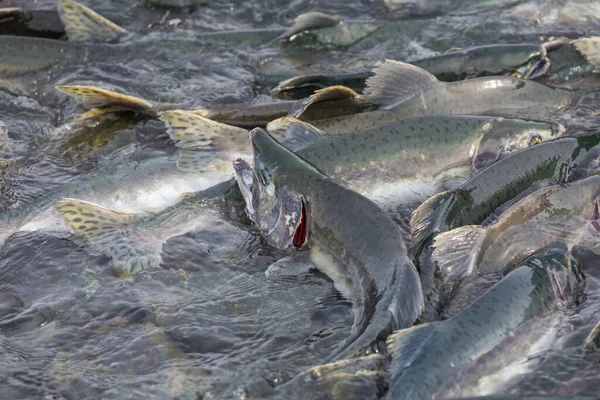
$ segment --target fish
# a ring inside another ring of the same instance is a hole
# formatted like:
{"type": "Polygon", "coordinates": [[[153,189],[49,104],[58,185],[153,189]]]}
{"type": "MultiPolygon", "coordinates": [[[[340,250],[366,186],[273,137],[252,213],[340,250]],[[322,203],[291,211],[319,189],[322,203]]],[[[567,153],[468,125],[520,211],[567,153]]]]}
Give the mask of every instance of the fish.
{"type": "MultiPolygon", "coordinates": [[[[448,82],[483,76],[501,75],[518,73],[521,77],[528,78],[533,77],[533,71],[538,75],[543,74],[551,64],[546,56],[546,48],[540,44],[524,43],[522,44],[501,44],[478,46],[450,52],[422,59],[412,60],[410,63],[431,73],[439,80],[448,82]]],[[[291,77],[281,82],[271,90],[271,95],[281,98],[290,99],[300,99],[316,90],[331,86],[339,85],[346,86],[360,93],[363,89],[367,80],[372,74],[371,70],[367,70],[331,75],[314,74],[291,77]]]]}
{"type": "Polygon", "coordinates": [[[277,248],[291,250],[292,254],[269,267],[266,275],[295,273],[298,268],[315,268],[332,278],[337,289],[351,300],[355,317],[350,337],[329,355],[330,362],[372,351],[371,346],[382,340],[394,329],[411,326],[420,313],[423,300],[418,274],[407,254],[399,228],[378,206],[363,196],[337,184],[312,165],[280,144],[261,128],[255,128],[250,134],[254,153],[253,166],[241,160],[235,162],[236,178],[246,203],[248,216],[257,226],[267,243],[277,248]]]}
{"type": "MultiPolygon", "coordinates": [[[[574,104],[580,98],[577,93],[549,87],[529,80],[506,76],[476,78],[455,82],[441,82],[433,75],[418,67],[398,61],[387,60],[377,64],[373,75],[367,81],[363,96],[366,101],[378,105],[377,110],[319,120],[309,120],[312,125],[331,134],[335,133],[340,134],[410,118],[428,115],[484,115],[541,120],[549,120],[560,111],[574,104]]],[[[301,117],[301,106],[297,112],[291,115],[297,118],[301,117]]],[[[305,100],[305,104],[310,105],[311,99],[305,100]]]]}
{"type": "Polygon", "coordinates": [[[531,349],[530,340],[540,340],[553,324],[553,315],[559,315],[561,309],[576,306],[581,301],[585,287],[585,278],[576,259],[572,257],[566,245],[558,242],[543,247],[521,262],[502,279],[459,313],[447,320],[419,325],[408,329],[397,331],[388,338],[388,351],[392,356],[389,389],[386,399],[431,399],[462,396],[469,387],[476,387],[479,379],[508,365],[512,362],[527,356],[531,349]]]}
{"type": "MultiPolygon", "coordinates": [[[[315,165],[329,177],[383,205],[402,204],[419,204],[426,199],[428,193],[434,193],[446,187],[453,187],[471,174],[519,149],[559,135],[562,130],[560,126],[542,122],[528,121],[481,116],[425,116],[362,130],[344,135],[326,135],[297,151],[298,155],[315,165]]],[[[289,132],[302,122],[286,119],[289,124],[289,132]]],[[[270,132],[276,132],[275,122],[267,126],[270,132]]]]}
{"type": "Polygon", "coordinates": [[[508,208],[491,224],[486,226],[472,225],[463,226],[436,236],[432,246],[432,260],[443,283],[441,291],[444,299],[443,314],[447,316],[454,315],[493,282],[495,277],[539,248],[558,240],[562,241],[570,247],[577,244],[586,246],[587,231],[595,232],[598,216],[598,204],[600,192],[600,175],[593,175],[587,178],[566,184],[544,187],[523,198],[508,208]]]}
{"type": "Polygon", "coordinates": [[[64,27],[57,12],[53,10],[40,9],[34,8],[33,9],[16,7],[13,3],[11,7],[0,8],[0,35],[29,36],[52,38],[57,39],[65,35],[64,27]]]}
{"type": "MultiPolygon", "coordinates": [[[[36,71],[47,69],[56,65],[73,64],[85,64],[94,60],[133,58],[156,57],[156,51],[142,51],[150,45],[160,46],[164,39],[150,34],[142,37],[138,37],[84,6],[72,0],[59,0],[57,4],[60,17],[63,22],[69,41],[42,38],[5,35],[0,36],[0,77],[6,79],[20,76],[36,71]]],[[[292,36],[281,38],[288,41],[297,36],[302,36],[305,28],[310,32],[306,34],[318,37],[322,31],[327,44],[334,44],[336,35],[330,30],[339,31],[344,43],[350,40],[358,40],[360,34],[353,31],[352,37],[346,37],[348,26],[365,26],[365,24],[346,24],[338,19],[336,25],[327,24],[323,26],[322,21],[325,17],[336,19],[323,13],[320,18],[312,13],[298,16],[297,23],[291,28],[292,36]]],[[[212,32],[194,35],[194,41],[187,37],[181,37],[182,45],[193,46],[197,49],[212,41],[241,42],[247,43],[258,37],[263,43],[271,41],[289,31],[285,29],[259,29],[254,31],[212,32]]],[[[172,42],[164,44],[167,49],[173,46],[172,42]]]]}
{"type": "MultiPolygon", "coordinates": [[[[454,185],[453,180],[460,180],[515,151],[549,139],[561,134],[563,130],[561,126],[550,123],[480,116],[426,116],[354,132],[347,135],[328,135],[305,122],[290,118],[283,118],[270,122],[267,126],[267,131],[334,180],[390,209],[405,208],[402,218],[407,220],[412,210],[409,206],[423,201],[429,193],[434,193],[454,185]]],[[[181,129],[188,125],[189,131],[204,132],[206,119],[191,116],[177,125],[181,129]]],[[[189,140],[203,137],[199,135],[190,135],[189,140]]]]}
{"type": "MultiPolygon", "coordinates": [[[[317,119],[357,113],[370,108],[371,104],[364,101],[354,91],[341,87],[333,87],[322,93],[317,93],[310,105],[303,104],[293,101],[284,101],[250,104],[243,103],[239,104],[213,105],[207,108],[193,109],[189,111],[197,115],[227,124],[245,128],[264,127],[271,121],[285,116],[301,106],[304,119],[317,119]]],[[[160,112],[165,111],[182,109],[181,105],[161,102],[156,102],[127,94],[88,85],[63,85],[55,87],[56,89],[82,102],[83,106],[91,110],[99,109],[114,112],[133,111],[139,114],[141,118],[158,118],[160,112]]]]}
{"type": "Polygon", "coordinates": [[[216,185],[194,195],[188,196],[172,207],[168,207],[156,213],[126,212],[78,199],[64,198],[52,204],[52,208],[57,211],[68,229],[85,240],[88,248],[105,254],[112,259],[114,269],[123,276],[127,277],[145,271],[151,271],[157,269],[162,261],[161,250],[164,243],[170,238],[192,232],[213,229],[235,229],[235,221],[244,209],[234,210],[237,204],[244,204],[236,199],[239,193],[231,192],[228,185],[216,185]],[[224,216],[234,217],[228,223],[224,216]]]}
{"type": "MultiPolygon", "coordinates": [[[[323,169],[331,177],[368,196],[374,188],[418,178],[429,178],[442,173],[447,173],[449,168],[466,166],[475,156],[475,170],[519,148],[527,147],[532,139],[539,141],[547,140],[561,133],[563,129],[560,125],[551,123],[479,116],[428,116],[358,131],[336,138],[294,118],[282,118],[265,124],[270,133],[286,131],[286,145],[290,146],[293,140],[302,140],[295,149],[307,146],[300,154],[323,169]],[[478,151],[489,153],[494,157],[487,161],[477,156],[478,151]],[[407,160],[398,160],[396,152],[402,152],[407,160]],[[369,146],[363,139],[370,135],[369,146]],[[320,143],[310,144],[318,139],[320,143]]],[[[82,101],[88,109],[130,110],[156,117],[163,110],[177,106],[150,102],[144,99],[87,86],[62,86],[58,89],[82,101]]],[[[246,126],[243,120],[247,110],[250,114],[259,115],[258,108],[264,105],[257,105],[253,110],[228,106],[231,112],[222,112],[214,109],[190,111],[201,118],[187,117],[182,124],[198,125],[190,128],[200,133],[209,119],[225,120],[238,126],[246,126]]],[[[313,117],[321,112],[348,112],[361,107],[361,102],[354,102],[356,93],[340,92],[330,89],[324,94],[319,92],[320,99],[311,104],[313,117]]],[[[265,103],[264,110],[268,110],[270,105],[265,103]]],[[[193,134],[193,139],[202,137],[193,134]]],[[[247,125],[256,126],[256,122],[247,125]]]]}
{"type": "MultiPolygon", "coordinates": [[[[182,195],[206,189],[232,177],[231,161],[239,157],[250,157],[247,131],[222,124],[180,111],[162,112],[161,117],[168,125],[168,134],[177,148],[176,155],[170,150],[137,149],[132,144],[100,160],[93,170],[76,176],[42,183],[46,191],[26,198],[21,198],[0,215],[0,241],[4,241],[13,234],[20,231],[31,231],[53,227],[55,220],[52,205],[58,199],[76,197],[81,200],[97,203],[104,207],[115,208],[128,212],[135,211],[159,211],[178,202],[182,195]],[[189,117],[201,121],[194,126],[200,130],[180,128],[189,117]]],[[[38,163],[24,166],[18,170],[19,180],[38,182],[36,175],[39,168],[38,163]]],[[[64,151],[59,142],[54,148],[64,151]]]]}
{"type": "Polygon", "coordinates": [[[599,156],[600,134],[594,133],[573,137],[561,137],[518,151],[482,170],[454,191],[441,192],[422,203],[413,213],[410,223],[413,249],[421,276],[424,291],[428,300],[426,311],[434,313],[428,318],[437,319],[437,309],[443,306],[443,299],[439,298],[436,287],[443,284],[433,278],[437,270],[432,255],[434,243],[438,235],[464,226],[479,225],[491,220],[495,211],[501,207],[507,208],[541,187],[565,183],[586,177],[590,174],[596,172],[594,165],[599,156]]]}
{"type": "MultiPolygon", "coordinates": [[[[282,143],[297,150],[298,154],[318,166],[321,170],[362,193],[372,196],[374,186],[396,182],[392,179],[409,181],[411,176],[434,175],[460,163],[468,163],[477,154],[471,149],[479,147],[500,153],[503,146],[514,147],[507,142],[518,142],[517,146],[529,145],[529,136],[553,135],[552,126],[520,121],[524,124],[520,132],[515,127],[515,121],[465,116],[461,117],[429,117],[404,124],[359,133],[354,137],[328,137],[304,122],[291,119],[276,120],[269,124],[268,131],[282,143]],[[414,151],[412,143],[424,144],[428,139],[430,143],[427,156],[416,155],[413,162],[407,162],[414,151]],[[374,149],[363,150],[364,137],[368,137],[374,149]],[[430,140],[429,133],[418,132],[421,125],[435,132],[430,140]],[[447,140],[439,142],[432,138],[443,134],[447,140]],[[406,158],[398,159],[395,154],[404,151],[406,158]],[[429,153],[440,153],[431,159],[429,153]],[[342,155],[337,148],[346,148],[342,155]]],[[[54,201],[63,197],[77,198],[107,209],[117,214],[120,207],[127,212],[148,209],[158,212],[167,206],[184,207],[186,203],[174,204],[187,186],[190,190],[203,190],[213,182],[224,181],[235,169],[230,162],[240,157],[249,158],[252,150],[247,131],[215,122],[189,112],[179,110],[162,112],[160,116],[167,126],[167,132],[178,148],[177,159],[148,156],[132,167],[109,162],[110,168],[103,165],[90,178],[83,180],[77,179],[57,187],[25,205],[22,198],[18,208],[9,209],[0,219],[3,223],[4,238],[18,230],[38,230],[52,225],[53,215],[33,212],[47,207],[54,201]]],[[[239,193],[238,185],[234,178],[222,184],[239,193]]],[[[157,255],[149,267],[155,267],[160,260],[157,255]]],[[[108,252],[118,260],[127,257],[108,252]]],[[[158,244],[153,253],[160,255],[158,244]]],[[[185,194],[186,198],[195,195],[185,194]]]]}
{"type": "Polygon", "coordinates": [[[600,71],[600,37],[594,36],[590,36],[566,41],[562,40],[546,44],[549,56],[552,61],[545,77],[544,81],[556,86],[566,83],[573,84],[572,81],[600,71]]]}

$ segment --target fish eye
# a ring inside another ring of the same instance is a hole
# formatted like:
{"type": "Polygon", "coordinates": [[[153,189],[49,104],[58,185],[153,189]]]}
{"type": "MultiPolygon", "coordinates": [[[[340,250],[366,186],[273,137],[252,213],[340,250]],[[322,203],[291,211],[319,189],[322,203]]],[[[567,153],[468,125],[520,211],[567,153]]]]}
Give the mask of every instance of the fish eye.
{"type": "Polygon", "coordinates": [[[255,161],[255,166],[259,180],[263,186],[267,186],[271,183],[271,179],[269,173],[260,160],[260,159],[256,158],[255,161]]]}
{"type": "Polygon", "coordinates": [[[268,186],[270,183],[270,177],[267,170],[265,168],[261,168],[259,171],[259,174],[260,180],[263,186],[268,186]]]}

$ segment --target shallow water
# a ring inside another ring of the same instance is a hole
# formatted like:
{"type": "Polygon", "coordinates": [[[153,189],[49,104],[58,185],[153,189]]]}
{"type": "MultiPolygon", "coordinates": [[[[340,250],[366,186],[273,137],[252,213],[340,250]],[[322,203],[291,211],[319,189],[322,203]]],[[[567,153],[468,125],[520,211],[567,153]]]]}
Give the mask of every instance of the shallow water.
{"type": "MultiPolygon", "coordinates": [[[[288,279],[267,279],[264,273],[270,264],[286,255],[264,244],[257,230],[245,218],[223,219],[221,223],[207,230],[172,238],[162,248],[162,267],[130,277],[117,274],[110,259],[85,247],[83,240],[59,228],[13,234],[0,251],[0,372],[0,392],[3,398],[102,398],[125,399],[150,398],[248,398],[285,382],[311,366],[319,364],[349,335],[353,318],[350,303],[337,292],[329,279],[315,272],[288,279]]],[[[67,122],[83,111],[78,102],[53,89],[58,84],[90,84],[114,87],[151,100],[198,107],[229,103],[269,101],[269,85],[281,75],[361,70],[384,58],[410,60],[444,52],[450,48],[495,43],[521,42],[560,35],[598,34],[600,11],[594,1],[531,1],[497,10],[401,20],[381,2],[366,0],[349,4],[345,1],[217,1],[183,10],[147,7],[142,0],[85,0],[85,4],[136,34],[131,51],[81,65],[64,65],[11,81],[12,91],[0,93],[0,127],[7,132],[11,148],[0,167],[0,205],[6,209],[20,209],[69,184],[75,185],[90,176],[100,176],[109,168],[148,159],[174,162],[175,147],[160,122],[116,118],[100,125],[70,130],[67,122]],[[288,27],[298,13],[316,10],[328,12],[345,19],[377,21],[381,29],[348,48],[325,49],[318,46],[284,45],[252,36],[209,42],[196,34],[203,32],[288,27]]],[[[583,262],[588,277],[587,302],[569,315],[558,329],[556,344],[531,371],[502,385],[496,393],[517,394],[600,394],[600,360],[598,353],[581,351],[582,342],[600,317],[600,263],[591,255],[583,262]]],[[[98,188],[86,194],[90,201],[131,211],[156,210],[155,198],[139,196],[133,201],[110,197],[98,188]]],[[[569,114],[574,124],[587,128],[589,112],[569,114]]],[[[115,187],[136,180],[135,169],[112,182],[115,187]]],[[[51,9],[50,1],[31,2],[32,8],[51,9]]],[[[172,188],[171,199],[190,189],[172,188]]],[[[0,6],[9,6],[18,2],[4,0],[0,6]]]]}

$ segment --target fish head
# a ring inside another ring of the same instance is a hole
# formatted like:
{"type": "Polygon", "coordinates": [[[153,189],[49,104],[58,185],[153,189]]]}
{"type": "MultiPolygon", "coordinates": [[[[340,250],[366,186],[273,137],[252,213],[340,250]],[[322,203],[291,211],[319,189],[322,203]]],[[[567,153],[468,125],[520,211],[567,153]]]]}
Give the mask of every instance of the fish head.
{"type": "Polygon", "coordinates": [[[544,123],[532,121],[526,121],[506,119],[501,117],[490,118],[482,127],[483,136],[474,158],[474,166],[478,169],[484,168],[510,155],[515,152],[554,138],[560,136],[565,130],[564,126],[554,123],[544,123]]]}
{"type": "Polygon", "coordinates": [[[249,216],[257,226],[269,244],[279,249],[286,249],[291,247],[302,248],[306,243],[308,235],[308,225],[309,208],[305,197],[299,189],[298,178],[296,169],[304,167],[295,154],[278,143],[266,132],[257,128],[250,133],[253,150],[253,167],[238,159],[234,164],[237,181],[246,203],[246,209],[249,216]]]}

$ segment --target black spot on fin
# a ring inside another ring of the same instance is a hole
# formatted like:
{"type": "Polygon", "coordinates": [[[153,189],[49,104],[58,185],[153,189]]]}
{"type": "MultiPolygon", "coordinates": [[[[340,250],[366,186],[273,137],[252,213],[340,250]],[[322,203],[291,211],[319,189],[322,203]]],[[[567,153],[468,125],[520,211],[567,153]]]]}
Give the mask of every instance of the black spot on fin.
{"type": "MultiPolygon", "coordinates": [[[[196,172],[206,170],[216,158],[218,151],[232,150],[249,151],[250,145],[248,138],[248,131],[243,129],[211,120],[189,111],[177,110],[172,110],[160,113],[160,118],[167,126],[167,132],[180,149],[177,165],[180,170],[187,172],[196,172]]],[[[231,161],[226,165],[231,168],[231,161]]]]}
{"type": "Polygon", "coordinates": [[[587,61],[595,67],[595,72],[598,72],[600,69],[600,37],[594,36],[595,37],[583,38],[574,40],[571,42],[576,48],[585,58],[587,61]]]}
{"type": "Polygon", "coordinates": [[[57,4],[60,17],[63,22],[70,41],[78,42],[85,41],[106,42],[113,41],[128,33],[125,29],[117,25],[88,8],[72,0],[58,0],[57,4]]]}
{"type": "Polygon", "coordinates": [[[152,114],[153,104],[143,99],[107,90],[92,86],[72,85],[58,86],[55,88],[64,93],[81,101],[85,107],[90,109],[97,108],[111,108],[123,110],[127,110],[140,111],[152,114]]]}
{"type": "Polygon", "coordinates": [[[125,213],[103,207],[89,202],[73,199],[64,199],[55,203],[55,207],[63,216],[67,224],[76,234],[85,238],[90,245],[113,259],[116,264],[124,271],[129,274],[134,274],[150,268],[157,268],[160,263],[160,251],[150,249],[143,244],[144,234],[134,226],[139,215],[135,214],[125,213]]]}

